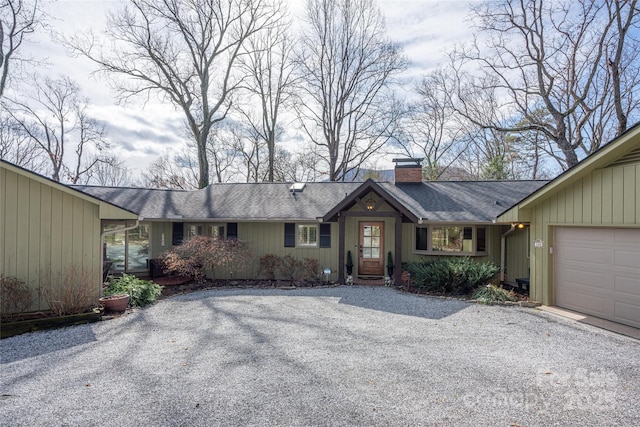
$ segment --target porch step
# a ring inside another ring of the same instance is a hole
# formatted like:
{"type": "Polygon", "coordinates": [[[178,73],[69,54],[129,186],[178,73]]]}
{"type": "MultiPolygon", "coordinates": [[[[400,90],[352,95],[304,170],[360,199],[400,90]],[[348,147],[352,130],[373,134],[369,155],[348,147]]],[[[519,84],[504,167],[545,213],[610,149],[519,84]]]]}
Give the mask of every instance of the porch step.
{"type": "Polygon", "coordinates": [[[353,280],[354,285],[377,286],[384,286],[385,282],[384,277],[380,276],[359,276],[356,278],[354,278],[354,282],[353,280]]]}

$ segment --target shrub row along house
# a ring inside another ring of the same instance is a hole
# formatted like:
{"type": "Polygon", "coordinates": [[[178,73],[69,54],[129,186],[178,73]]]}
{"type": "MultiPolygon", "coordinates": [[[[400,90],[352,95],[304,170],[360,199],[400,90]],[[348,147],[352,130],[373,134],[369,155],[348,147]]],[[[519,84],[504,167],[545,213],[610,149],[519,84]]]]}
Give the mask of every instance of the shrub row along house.
{"type": "MultiPolygon", "coordinates": [[[[347,252],[353,254],[353,277],[384,277],[390,253],[396,267],[392,276],[399,282],[402,262],[445,256],[468,256],[477,261],[491,261],[502,266],[501,279],[507,283],[528,283],[532,299],[594,315],[640,328],[640,126],[636,126],[551,182],[533,181],[422,182],[420,159],[396,159],[395,182],[344,182],[215,184],[193,191],[62,185],[5,162],[1,162],[1,275],[16,277],[37,289],[41,271],[60,271],[74,264],[92,272],[92,285],[98,298],[104,261],[113,262],[112,271],[149,275],[157,257],[194,235],[209,235],[244,241],[251,250],[255,261],[241,271],[216,272],[217,277],[254,278],[260,276],[259,257],[270,255],[315,259],[332,280],[345,283],[347,252]]],[[[32,309],[45,309],[42,302],[35,302],[32,309]]]]}

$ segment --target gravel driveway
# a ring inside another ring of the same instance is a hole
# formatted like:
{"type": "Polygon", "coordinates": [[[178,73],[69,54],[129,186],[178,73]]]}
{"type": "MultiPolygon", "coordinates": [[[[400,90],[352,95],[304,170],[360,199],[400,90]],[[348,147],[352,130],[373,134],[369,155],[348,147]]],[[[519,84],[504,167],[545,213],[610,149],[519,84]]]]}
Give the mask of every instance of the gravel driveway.
{"type": "Polygon", "coordinates": [[[532,309],[474,305],[461,301],[404,294],[391,288],[339,287],[289,290],[240,289],[203,291],[174,297],[116,319],[93,324],[18,336],[0,341],[1,370],[0,425],[210,426],[409,425],[497,425],[501,426],[568,425],[640,425],[640,341],[586,326],[572,324],[532,309]]]}

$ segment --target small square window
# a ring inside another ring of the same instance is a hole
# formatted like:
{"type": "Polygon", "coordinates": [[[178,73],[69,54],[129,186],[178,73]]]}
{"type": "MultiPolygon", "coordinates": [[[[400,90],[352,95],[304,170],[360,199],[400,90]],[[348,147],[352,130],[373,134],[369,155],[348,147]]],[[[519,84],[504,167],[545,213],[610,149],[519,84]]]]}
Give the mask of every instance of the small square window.
{"type": "Polygon", "coordinates": [[[298,246],[317,246],[318,240],[318,225],[309,225],[300,224],[298,227],[298,246]]]}

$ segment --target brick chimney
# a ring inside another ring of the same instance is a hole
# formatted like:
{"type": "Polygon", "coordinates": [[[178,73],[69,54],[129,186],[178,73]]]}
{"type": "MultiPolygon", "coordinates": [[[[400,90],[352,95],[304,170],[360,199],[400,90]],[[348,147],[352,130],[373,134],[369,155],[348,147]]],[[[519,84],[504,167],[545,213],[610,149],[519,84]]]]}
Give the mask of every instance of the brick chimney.
{"type": "Polygon", "coordinates": [[[422,167],[421,163],[424,158],[398,158],[392,160],[395,164],[394,172],[395,174],[395,183],[422,183],[422,167]]]}

